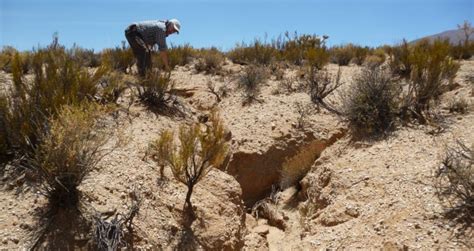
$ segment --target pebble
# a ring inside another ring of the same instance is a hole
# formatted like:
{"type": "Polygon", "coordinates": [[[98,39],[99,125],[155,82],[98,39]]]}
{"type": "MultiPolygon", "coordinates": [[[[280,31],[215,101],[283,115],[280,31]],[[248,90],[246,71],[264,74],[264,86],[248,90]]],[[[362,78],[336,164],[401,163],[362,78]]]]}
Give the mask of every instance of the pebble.
{"type": "Polygon", "coordinates": [[[18,244],[19,243],[19,239],[16,237],[11,237],[10,239],[13,243],[18,244]]]}

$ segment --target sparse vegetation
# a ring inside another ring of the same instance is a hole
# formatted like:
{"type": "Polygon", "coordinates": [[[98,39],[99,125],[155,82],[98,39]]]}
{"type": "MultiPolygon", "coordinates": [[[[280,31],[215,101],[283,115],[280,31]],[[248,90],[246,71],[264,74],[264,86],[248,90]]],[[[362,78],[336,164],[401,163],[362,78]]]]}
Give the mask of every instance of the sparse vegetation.
{"type": "Polygon", "coordinates": [[[146,77],[142,79],[138,88],[138,93],[139,97],[143,102],[149,106],[154,109],[161,109],[167,106],[174,96],[170,92],[174,84],[173,83],[168,76],[164,76],[158,71],[148,71],[146,77]]]}
{"type": "Polygon", "coordinates": [[[165,164],[170,167],[175,178],[180,182],[186,185],[188,190],[186,195],[185,204],[185,209],[192,210],[191,196],[195,185],[214,167],[219,167],[223,162],[228,150],[228,146],[224,139],[224,127],[217,113],[213,112],[210,117],[208,126],[197,123],[190,126],[181,126],[178,133],[179,144],[175,144],[174,133],[170,131],[164,131],[159,138],[151,144],[150,151],[159,160],[159,164],[165,164]]]}
{"type": "Polygon", "coordinates": [[[268,66],[273,62],[278,54],[278,50],[268,43],[262,41],[258,39],[255,39],[254,42],[249,45],[244,44],[246,43],[237,44],[235,48],[232,49],[227,55],[234,63],[245,64],[255,64],[268,66]]]}
{"type": "Polygon", "coordinates": [[[210,74],[216,74],[220,71],[225,58],[223,54],[216,48],[212,48],[210,49],[203,49],[199,51],[198,55],[198,61],[195,66],[196,71],[199,72],[204,72],[210,74]]]}
{"type": "Polygon", "coordinates": [[[0,139],[1,148],[6,149],[2,154],[18,157],[31,152],[32,148],[38,144],[38,137],[44,130],[45,123],[50,117],[54,117],[63,105],[75,105],[91,99],[97,94],[97,83],[108,70],[104,68],[99,68],[92,74],[75,62],[71,55],[67,53],[63,47],[59,45],[56,38],[51,45],[44,49],[40,49],[32,54],[32,68],[34,79],[31,83],[26,81],[23,75],[21,57],[16,53],[12,63],[13,87],[0,95],[0,114],[1,124],[4,125],[0,139]]]}
{"type": "Polygon", "coordinates": [[[254,101],[261,101],[257,97],[260,92],[261,84],[265,82],[268,78],[268,74],[266,68],[259,66],[249,66],[245,68],[245,69],[239,83],[241,87],[244,91],[244,105],[252,103],[254,101]]]}
{"type": "Polygon", "coordinates": [[[125,41],[122,41],[122,47],[116,47],[112,49],[105,49],[101,54],[101,60],[102,64],[110,69],[117,70],[126,73],[130,70],[133,65],[135,61],[135,57],[134,56],[131,48],[127,46],[125,41]]]}
{"type": "Polygon", "coordinates": [[[469,104],[469,102],[464,98],[452,98],[448,103],[448,108],[450,113],[457,113],[464,114],[468,112],[469,104]]]}
{"type": "Polygon", "coordinates": [[[473,223],[474,201],[474,143],[470,148],[462,142],[458,141],[456,146],[448,149],[442,163],[442,165],[436,174],[438,195],[440,199],[448,204],[447,207],[446,216],[462,223],[468,228],[473,223]]]}
{"type": "Polygon", "coordinates": [[[326,103],[325,98],[332,93],[343,84],[340,79],[341,77],[341,69],[339,68],[336,76],[332,76],[330,73],[325,70],[319,70],[313,67],[310,67],[306,76],[306,81],[309,88],[309,92],[312,102],[316,104],[318,111],[321,106],[328,110],[337,114],[341,113],[326,103]]]}
{"type": "Polygon", "coordinates": [[[392,127],[398,113],[399,103],[398,99],[400,91],[396,84],[392,81],[388,72],[380,68],[374,68],[372,69],[366,69],[355,79],[353,84],[347,92],[343,94],[343,113],[353,131],[354,135],[359,136],[377,136],[385,133],[392,127]]]}

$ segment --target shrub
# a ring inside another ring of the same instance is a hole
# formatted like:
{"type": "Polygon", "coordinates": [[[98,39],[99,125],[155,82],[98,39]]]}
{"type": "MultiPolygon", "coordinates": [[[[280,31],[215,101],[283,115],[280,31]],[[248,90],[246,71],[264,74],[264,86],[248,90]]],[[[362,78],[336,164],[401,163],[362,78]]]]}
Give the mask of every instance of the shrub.
{"type": "Polygon", "coordinates": [[[305,52],[305,57],[307,61],[307,66],[311,68],[314,68],[320,70],[329,62],[330,56],[328,52],[327,52],[325,48],[310,48],[305,52]]]}
{"type": "Polygon", "coordinates": [[[312,62],[310,64],[322,66],[328,62],[329,56],[326,49],[325,42],[328,37],[324,36],[321,38],[315,35],[299,35],[295,32],[293,36],[294,37],[290,36],[288,32],[285,33],[286,40],[284,40],[279,43],[281,48],[281,58],[291,63],[298,65],[302,65],[305,59],[312,62]]]}
{"type": "Polygon", "coordinates": [[[350,45],[332,47],[329,52],[331,56],[331,59],[332,63],[338,64],[340,66],[344,66],[348,65],[355,56],[355,49],[353,45],[349,44],[350,45]]]}
{"type": "Polygon", "coordinates": [[[19,58],[21,62],[21,69],[23,74],[29,73],[28,72],[31,67],[31,53],[29,52],[19,52],[14,48],[10,46],[4,46],[0,52],[0,69],[8,73],[12,73],[12,66],[13,60],[16,54],[19,54],[19,58]]]}
{"type": "Polygon", "coordinates": [[[424,123],[426,119],[422,112],[430,110],[430,104],[432,101],[436,101],[443,91],[443,85],[452,82],[460,66],[449,55],[449,50],[450,46],[448,41],[437,40],[432,43],[425,40],[416,44],[413,48],[409,58],[410,62],[411,73],[409,81],[409,92],[406,106],[411,107],[416,118],[422,123],[424,123]]]}
{"type": "Polygon", "coordinates": [[[155,155],[161,165],[165,164],[171,167],[174,177],[180,182],[186,185],[188,189],[185,201],[185,208],[192,209],[191,196],[195,185],[210,171],[212,167],[219,167],[223,162],[228,150],[228,146],[224,138],[224,127],[216,112],[212,112],[209,121],[209,125],[204,126],[198,123],[190,126],[181,126],[179,130],[179,145],[174,142],[174,134],[170,131],[164,131],[159,138],[151,144],[150,151],[152,155],[155,155]]]}
{"type": "Polygon", "coordinates": [[[309,68],[306,77],[306,83],[309,88],[309,92],[312,102],[316,104],[318,109],[322,106],[330,111],[334,112],[338,115],[340,113],[328,105],[324,100],[328,95],[332,93],[343,84],[340,80],[341,74],[341,69],[339,68],[336,76],[332,76],[330,73],[325,70],[318,70],[315,68],[309,68]]]}
{"type": "Polygon", "coordinates": [[[214,74],[218,73],[221,69],[222,65],[224,61],[224,55],[216,48],[212,48],[210,49],[206,49],[208,50],[203,49],[198,53],[199,57],[198,62],[195,66],[195,69],[199,72],[204,72],[210,74],[214,74]]]}
{"type": "Polygon", "coordinates": [[[388,48],[387,48],[389,56],[389,66],[393,74],[398,75],[404,78],[409,78],[412,70],[411,66],[410,57],[410,50],[408,42],[404,39],[400,45],[388,48]]]}
{"type": "Polygon", "coordinates": [[[239,82],[240,86],[244,91],[244,105],[251,102],[260,100],[256,99],[260,92],[261,84],[265,82],[268,78],[268,74],[266,68],[259,66],[251,66],[246,67],[241,77],[239,82]]]}
{"type": "Polygon", "coordinates": [[[40,185],[41,189],[48,198],[51,210],[74,208],[78,206],[80,196],[77,188],[82,181],[86,176],[95,166],[105,153],[103,148],[108,138],[103,128],[97,127],[97,121],[103,112],[97,105],[85,103],[78,106],[66,106],[62,107],[58,114],[57,118],[48,119],[48,129],[40,134],[40,144],[34,148],[33,154],[27,163],[28,167],[37,172],[43,182],[40,185]]]}
{"type": "Polygon", "coordinates": [[[148,71],[146,77],[140,80],[140,83],[138,87],[138,93],[139,97],[143,102],[151,107],[156,108],[162,108],[168,104],[168,102],[172,100],[173,96],[171,93],[171,90],[175,84],[171,81],[169,76],[164,76],[157,71],[148,71]]]}
{"type": "Polygon", "coordinates": [[[126,73],[129,68],[130,70],[133,65],[135,60],[132,49],[126,45],[126,41],[122,41],[122,47],[116,47],[112,49],[105,49],[101,54],[101,61],[103,65],[108,67],[108,68],[120,71],[126,73]]]}
{"type": "Polygon", "coordinates": [[[454,98],[448,102],[448,108],[450,113],[459,113],[464,114],[468,112],[469,104],[469,103],[466,99],[462,98],[457,99],[455,98],[454,98]]]}
{"type": "Polygon", "coordinates": [[[227,53],[227,55],[234,63],[245,64],[254,64],[263,65],[267,66],[271,64],[279,51],[270,44],[263,42],[256,38],[253,43],[247,46],[245,43],[238,44],[237,46],[227,53]]]}
{"type": "Polygon", "coordinates": [[[392,127],[398,112],[398,104],[399,90],[392,81],[388,72],[380,68],[375,68],[371,69],[366,69],[353,81],[355,81],[347,92],[343,96],[343,113],[349,122],[350,126],[353,131],[355,136],[377,136],[383,134],[392,127]]]}
{"type": "Polygon", "coordinates": [[[34,79],[31,83],[26,83],[21,69],[22,63],[18,53],[14,58],[12,64],[13,85],[10,91],[0,94],[0,120],[0,124],[5,125],[0,131],[1,135],[0,148],[9,149],[5,152],[1,151],[1,155],[6,154],[20,156],[29,152],[38,144],[38,136],[44,129],[45,124],[48,118],[56,116],[62,106],[79,104],[95,96],[97,92],[97,83],[106,72],[106,68],[100,68],[93,74],[89,74],[88,70],[83,68],[75,62],[73,58],[54,40],[48,48],[38,50],[32,54],[32,68],[34,79]]]}
{"type": "Polygon", "coordinates": [[[448,209],[446,212],[446,216],[465,223],[469,226],[473,223],[474,201],[474,143],[470,148],[460,141],[458,141],[456,147],[448,148],[440,169],[436,171],[436,176],[437,181],[436,186],[440,200],[448,203],[448,209]]]}
{"type": "Polygon", "coordinates": [[[100,55],[95,53],[93,49],[85,49],[75,45],[69,50],[69,53],[72,57],[79,65],[87,67],[99,67],[101,64],[100,55]]]}
{"type": "MultiPolygon", "coordinates": [[[[177,46],[172,45],[168,50],[168,61],[170,69],[174,69],[177,66],[183,66],[191,62],[193,58],[197,57],[198,55],[198,51],[188,44],[177,46]]],[[[161,57],[159,53],[154,53],[152,56],[154,64],[156,64],[158,68],[163,69],[164,69],[164,65],[162,61],[161,57]]]]}

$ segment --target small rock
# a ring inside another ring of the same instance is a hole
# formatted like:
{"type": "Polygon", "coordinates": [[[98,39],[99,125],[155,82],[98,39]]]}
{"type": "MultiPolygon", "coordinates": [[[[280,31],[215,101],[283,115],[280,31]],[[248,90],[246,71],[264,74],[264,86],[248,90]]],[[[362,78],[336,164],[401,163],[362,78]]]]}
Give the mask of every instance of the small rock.
{"type": "Polygon", "coordinates": [[[10,239],[13,243],[18,244],[19,243],[19,239],[16,237],[11,237],[10,239]]]}
{"type": "Polygon", "coordinates": [[[2,240],[2,244],[6,244],[4,245],[8,244],[8,240],[9,239],[5,238],[2,240]]]}
{"type": "Polygon", "coordinates": [[[414,225],[415,229],[419,229],[422,227],[417,223],[414,225]]]}

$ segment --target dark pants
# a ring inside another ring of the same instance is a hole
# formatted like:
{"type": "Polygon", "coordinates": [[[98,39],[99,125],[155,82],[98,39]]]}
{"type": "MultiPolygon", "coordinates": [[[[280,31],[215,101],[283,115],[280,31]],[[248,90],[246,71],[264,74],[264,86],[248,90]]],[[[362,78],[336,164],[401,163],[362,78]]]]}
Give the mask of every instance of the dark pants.
{"type": "Polygon", "coordinates": [[[137,65],[138,71],[140,76],[145,77],[147,71],[152,68],[151,52],[148,48],[141,35],[136,29],[136,25],[130,25],[125,31],[125,35],[127,40],[131,47],[135,57],[137,60],[137,65]]]}

